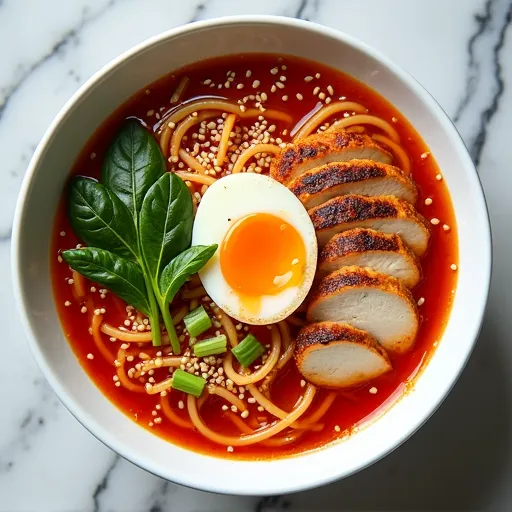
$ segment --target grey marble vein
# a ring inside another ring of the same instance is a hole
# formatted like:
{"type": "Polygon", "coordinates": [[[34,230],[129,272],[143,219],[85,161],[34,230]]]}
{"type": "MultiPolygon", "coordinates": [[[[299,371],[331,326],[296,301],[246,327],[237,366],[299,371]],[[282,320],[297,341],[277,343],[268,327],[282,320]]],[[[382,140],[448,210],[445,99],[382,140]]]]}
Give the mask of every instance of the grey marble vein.
{"type": "Polygon", "coordinates": [[[476,127],[470,135],[466,134],[466,142],[471,155],[476,166],[479,166],[483,149],[487,138],[489,125],[498,110],[499,104],[505,89],[505,82],[503,78],[502,63],[506,33],[511,26],[512,14],[512,0],[487,0],[484,13],[475,15],[477,28],[469,40],[467,48],[468,58],[468,69],[464,96],[457,107],[453,119],[459,125],[468,112],[474,116],[476,101],[480,100],[480,96],[485,97],[485,104],[477,106],[480,110],[478,118],[474,123],[476,127]],[[492,79],[491,87],[481,79],[482,70],[484,63],[491,63],[490,75],[492,79]],[[483,45],[483,54],[477,57],[477,52],[479,45],[483,45]]]}
{"type": "Polygon", "coordinates": [[[122,458],[119,455],[115,454],[111,463],[108,467],[106,471],[97,485],[94,491],[92,496],[93,502],[93,512],[100,512],[101,508],[100,500],[102,495],[108,488],[111,476],[114,471],[122,458]]]}
{"type": "Polygon", "coordinates": [[[191,17],[188,21],[188,23],[190,23],[204,19],[204,15],[208,5],[210,2],[210,0],[207,0],[203,2],[198,4],[195,8],[193,13],[191,17]]]}
{"type": "Polygon", "coordinates": [[[318,12],[320,0],[301,0],[294,17],[299,19],[303,19],[307,21],[313,21],[316,13],[318,12]]]}
{"type": "Polygon", "coordinates": [[[172,485],[171,482],[163,481],[158,484],[156,495],[153,496],[153,500],[147,512],[165,512],[169,509],[168,504],[168,497],[169,491],[172,485]]]}
{"type": "Polygon", "coordinates": [[[76,42],[82,30],[92,23],[97,20],[114,5],[121,0],[110,0],[100,9],[90,14],[89,9],[84,9],[82,18],[76,26],[71,28],[59,37],[59,38],[50,49],[37,60],[30,65],[11,85],[4,89],[4,96],[0,101],[0,122],[11,100],[26,80],[38,69],[43,65],[61,53],[69,45],[76,42]]]}
{"type": "Polygon", "coordinates": [[[18,436],[14,439],[9,441],[9,444],[0,448],[0,476],[4,473],[9,471],[14,467],[18,451],[21,450],[25,451],[29,450],[33,439],[37,437],[41,429],[45,427],[45,421],[43,417],[38,414],[35,410],[31,409],[25,412],[25,414],[19,426],[18,436]]]}
{"type": "Polygon", "coordinates": [[[0,233],[0,243],[2,243],[10,241],[12,232],[12,229],[8,229],[8,230],[1,232],[0,233]]]}

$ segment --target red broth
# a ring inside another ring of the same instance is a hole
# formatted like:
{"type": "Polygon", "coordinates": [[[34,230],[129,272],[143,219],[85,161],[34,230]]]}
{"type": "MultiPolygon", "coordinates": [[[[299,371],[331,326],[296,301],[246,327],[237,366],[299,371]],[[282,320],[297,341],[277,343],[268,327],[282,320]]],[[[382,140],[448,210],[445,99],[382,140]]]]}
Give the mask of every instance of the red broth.
{"type": "MultiPolygon", "coordinates": [[[[393,106],[369,87],[337,70],[298,58],[252,54],[232,56],[202,62],[167,76],[141,90],[107,118],[92,136],[78,158],[70,174],[99,178],[104,153],[123,121],[128,117],[136,117],[153,129],[159,122],[159,116],[170,109],[170,97],[183,76],[191,78],[183,99],[212,95],[220,95],[235,101],[246,95],[255,94],[254,81],[259,80],[258,90],[269,91],[282,74],[286,76],[285,87],[269,93],[265,107],[286,111],[294,118],[291,127],[278,123],[274,136],[288,142],[290,128],[316,106],[318,99],[313,90],[318,87],[327,94],[330,85],[334,90],[333,102],[339,98],[362,103],[370,113],[389,121],[400,135],[402,145],[411,160],[412,175],[420,191],[417,209],[428,220],[436,218],[441,222],[432,226],[432,238],[427,254],[422,258],[423,280],[412,292],[416,300],[423,299],[420,307],[421,325],[414,348],[405,355],[391,355],[393,371],[357,389],[341,392],[322,421],[326,425],[322,431],[309,433],[294,443],[286,446],[272,448],[259,445],[236,448],[233,453],[227,453],[225,446],[216,445],[192,429],[179,428],[165,420],[158,424],[152,422],[156,405],[160,402],[160,396],[134,393],[114,385],[115,368],[100,357],[89,332],[89,315],[81,313],[82,305],[73,298],[72,288],[68,283],[72,271],[58,256],[61,250],[75,247],[80,241],[72,232],[66,213],[64,196],[56,216],[51,247],[51,271],[56,304],[64,332],[75,354],[85,371],[105,396],[124,413],[141,426],[169,441],[195,451],[217,456],[246,459],[280,457],[296,454],[322,446],[351,433],[355,427],[372,419],[405,392],[427,363],[443,333],[450,311],[458,274],[450,266],[457,263],[457,230],[450,197],[435,161],[421,137],[393,106]],[[216,84],[225,83],[228,70],[236,74],[231,88],[213,88],[203,82],[210,80],[216,84]],[[432,199],[431,204],[424,204],[427,197],[432,199]],[[278,66],[277,76],[270,71],[278,66]],[[235,87],[242,82],[243,90],[235,87]],[[251,70],[251,77],[246,76],[247,70],[251,70]],[[96,354],[93,360],[86,356],[96,354]]],[[[272,392],[275,403],[284,409],[291,409],[301,392],[300,378],[293,361],[279,375],[272,392]]],[[[232,435],[240,434],[215,401],[210,400],[201,413],[206,423],[214,430],[232,435]]],[[[124,303],[109,293],[101,300],[97,292],[88,292],[94,297],[95,305],[106,309],[105,321],[115,326],[121,325],[126,316],[124,303]]],[[[178,393],[171,393],[171,403],[177,408],[177,401],[185,399],[178,393]]],[[[268,339],[268,329],[256,328],[259,337],[268,339]]],[[[326,391],[320,390],[311,409],[320,402],[326,391]]],[[[117,352],[117,344],[112,343],[112,360],[117,352]]],[[[250,124],[254,121],[241,119],[241,123],[250,124]]]]}

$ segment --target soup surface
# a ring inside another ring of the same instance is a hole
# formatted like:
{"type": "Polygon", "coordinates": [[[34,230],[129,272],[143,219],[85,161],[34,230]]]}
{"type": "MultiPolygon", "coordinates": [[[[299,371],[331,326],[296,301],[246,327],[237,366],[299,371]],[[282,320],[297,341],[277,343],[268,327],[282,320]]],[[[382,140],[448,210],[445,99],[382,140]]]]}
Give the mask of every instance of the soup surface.
{"type": "MultiPolygon", "coordinates": [[[[132,366],[170,355],[170,346],[154,347],[149,343],[125,343],[104,332],[91,335],[91,326],[101,321],[125,332],[144,333],[149,331],[147,319],[102,286],[88,280],[79,283],[86,288],[77,295],[77,276],[63,260],[61,252],[84,243],[72,232],[67,209],[68,197],[64,195],[56,217],[51,249],[51,270],[56,303],[65,335],[85,371],[108,399],[140,426],[169,441],[193,450],[216,456],[245,459],[281,457],[320,447],[350,434],[357,428],[380,414],[404,393],[427,362],[441,337],[449,315],[457,278],[457,230],[449,195],[435,161],[420,136],[395,108],[370,88],[337,70],[294,57],[256,54],[234,56],[202,62],[171,74],[141,90],[107,118],[92,136],[69,174],[100,179],[102,166],[108,147],[127,118],[139,119],[163,146],[168,171],[189,172],[216,179],[232,171],[240,153],[252,145],[263,142],[279,146],[291,141],[294,126],[313,112],[341,101],[357,102],[367,108],[367,114],[386,120],[399,135],[400,145],[410,161],[411,175],[420,191],[416,209],[430,223],[431,237],[427,252],[421,259],[423,279],[412,291],[420,316],[420,326],[413,349],[403,354],[389,354],[393,370],[355,388],[333,391],[318,388],[305,420],[325,405],[325,411],[315,428],[284,430],[274,441],[234,447],[216,443],[191,426],[187,411],[186,393],[177,390],[148,394],[143,386],[164,381],[169,375],[169,368],[155,365],[140,376],[132,366]],[[226,99],[243,112],[253,108],[261,110],[255,117],[236,117],[225,162],[215,168],[215,159],[222,130],[229,114],[221,111],[186,130],[181,141],[181,154],[169,155],[172,133],[165,134],[165,118],[189,100],[214,97],[226,99]],[[122,365],[134,389],[129,389],[120,382],[118,370],[122,365]],[[272,109],[285,113],[286,119],[272,118],[272,109]],[[194,168],[198,162],[212,173],[205,174],[194,168]],[[187,155],[194,156],[192,164],[187,155]]],[[[201,419],[213,431],[236,437],[275,423],[276,418],[256,401],[245,386],[226,385],[226,379],[220,379],[223,389],[230,389],[249,412],[244,414],[221,396],[212,393],[201,405],[201,419]]],[[[265,275],[246,280],[247,267],[263,248],[251,247],[251,228],[256,233],[260,228],[251,222],[228,246],[223,247],[225,276],[233,286],[240,281],[252,290],[265,286],[265,275]],[[238,252],[253,251],[241,269],[234,267],[238,252]]],[[[202,289],[196,275],[180,289],[171,306],[178,336],[188,344],[182,319],[184,314],[202,303],[215,320],[211,328],[198,338],[207,338],[224,333],[226,327],[215,305],[202,289]]],[[[275,375],[271,385],[272,403],[284,411],[291,411],[307,386],[292,359],[275,375]]],[[[273,331],[266,326],[249,325],[233,320],[239,339],[251,332],[268,351],[273,331]]],[[[268,174],[272,153],[249,158],[242,172],[268,174]]],[[[183,176],[192,194],[196,208],[208,186],[208,179],[198,182],[183,176]]],[[[282,250],[306,256],[297,234],[291,233],[289,242],[282,250]]],[[[304,319],[301,308],[287,324],[293,341],[304,319]]],[[[321,131],[335,120],[351,117],[355,112],[337,112],[322,122],[321,131]]],[[[197,360],[197,374],[207,373],[209,383],[223,375],[216,366],[210,375],[197,360]]],[[[366,135],[385,134],[377,126],[362,123],[366,135]]],[[[272,223],[264,217],[265,228],[272,232],[272,223]]],[[[394,152],[394,164],[403,167],[403,163],[394,152]]],[[[283,340],[287,334],[280,329],[283,340]]]]}

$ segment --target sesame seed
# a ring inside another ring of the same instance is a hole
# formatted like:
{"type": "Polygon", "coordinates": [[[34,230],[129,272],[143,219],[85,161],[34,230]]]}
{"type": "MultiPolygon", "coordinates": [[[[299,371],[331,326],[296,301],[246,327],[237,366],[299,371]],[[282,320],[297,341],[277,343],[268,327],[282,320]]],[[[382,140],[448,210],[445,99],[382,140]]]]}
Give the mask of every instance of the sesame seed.
{"type": "Polygon", "coordinates": [[[430,224],[437,225],[440,223],[440,220],[437,218],[432,218],[430,222],[432,223],[430,224]]]}
{"type": "Polygon", "coordinates": [[[222,410],[224,411],[228,411],[229,407],[228,406],[224,404],[223,406],[222,404],[222,410]]]}
{"type": "Polygon", "coordinates": [[[97,153],[93,152],[90,154],[90,159],[93,160],[95,159],[97,155],[95,154],[97,153]]]}
{"type": "Polygon", "coordinates": [[[370,393],[373,394],[377,394],[377,388],[375,387],[371,387],[369,390],[370,393]]]}
{"type": "Polygon", "coordinates": [[[273,68],[272,68],[270,72],[272,73],[270,74],[276,75],[279,71],[280,70],[276,67],[275,67],[273,68]]]}
{"type": "Polygon", "coordinates": [[[307,386],[306,385],[306,381],[302,379],[300,382],[300,386],[303,387],[307,386]]]}
{"type": "Polygon", "coordinates": [[[260,82],[259,80],[258,80],[254,80],[252,86],[252,87],[256,89],[258,86],[259,88],[260,82]]]}
{"type": "Polygon", "coordinates": [[[285,82],[286,80],[286,76],[283,75],[279,77],[279,78],[281,82],[285,82]]]}
{"type": "Polygon", "coordinates": [[[63,258],[59,255],[57,256],[57,260],[60,264],[61,263],[63,262],[63,258]]]}
{"type": "Polygon", "coordinates": [[[252,73],[251,70],[247,70],[245,76],[248,78],[250,78],[252,73]]]}
{"type": "Polygon", "coordinates": [[[156,417],[154,421],[155,424],[160,424],[162,422],[162,418],[160,417],[156,417]]]}
{"type": "Polygon", "coordinates": [[[449,225],[445,224],[443,224],[443,230],[446,231],[450,231],[450,229],[451,229],[449,225]]]}
{"type": "Polygon", "coordinates": [[[328,104],[333,100],[329,97],[327,97],[325,100],[325,104],[328,104]]]}
{"type": "Polygon", "coordinates": [[[238,410],[237,406],[233,405],[231,407],[231,411],[236,413],[238,410]]]}
{"type": "Polygon", "coordinates": [[[288,100],[288,96],[287,95],[283,95],[282,97],[282,101],[286,101],[288,100]]]}
{"type": "Polygon", "coordinates": [[[315,87],[313,91],[313,95],[317,95],[320,91],[320,87],[316,86],[318,87],[315,87]]]}
{"type": "Polygon", "coordinates": [[[422,296],[418,301],[418,303],[417,301],[418,306],[422,306],[424,304],[425,300],[422,296]]]}
{"type": "Polygon", "coordinates": [[[318,79],[322,76],[321,75],[320,73],[316,73],[315,76],[316,79],[318,79]]]}
{"type": "Polygon", "coordinates": [[[66,236],[66,232],[65,231],[61,231],[60,233],[60,237],[61,235],[62,237],[66,236]]]}
{"type": "Polygon", "coordinates": [[[450,267],[451,270],[456,271],[458,267],[457,266],[456,264],[451,264],[450,267]]]}
{"type": "Polygon", "coordinates": [[[71,302],[69,301],[65,301],[64,304],[64,306],[68,307],[71,306],[71,302]]]}
{"type": "Polygon", "coordinates": [[[245,84],[240,83],[237,85],[237,89],[243,89],[244,85],[245,84]]]}
{"type": "Polygon", "coordinates": [[[433,202],[432,198],[426,198],[424,202],[427,206],[432,204],[433,202]]]}
{"type": "Polygon", "coordinates": [[[277,90],[275,85],[272,85],[271,88],[271,92],[273,93],[277,92],[275,91],[277,90]]]}
{"type": "Polygon", "coordinates": [[[86,306],[82,306],[81,310],[81,314],[82,312],[83,314],[87,312],[87,308],[86,306]]]}
{"type": "Polygon", "coordinates": [[[249,412],[250,411],[246,410],[241,413],[241,417],[245,419],[246,418],[249,416],[249,412]]]}
{"type": "Polygon", "coordinates": [[[286,86],[283,83],[278,81],[278,83],[277,81],[275,85],[279,88],[282,89],[286,86]]]}
{"type": "Polygon", "coordinates": [[[334,90],[332,86],[330,85],[328,85],[327,88],[328,92],[331,96],[334,95],[334,90]]]}
{"type": "Polygon", "coordinates": [[[443,178],[441,174],[439,172],[436,176],[436,180],[439,181],[441,181],[443,178]]]}
{"type": "Polygon", "coordinates": [[[244,112],[246,111],[246,107],[244,105],[240,105],[239,107],[240,111],[244,112]]]}
{"type": "Polygon", "coordinates": [[[393,116],[392,118],[392,122],[395,123],[399,122],[398,121],[398,119],[397,118],[393,116]]]}
{"type": "Polygon", "coordinates": [[[306,76],[304,79],[305,82],[309,82],[313,80],[313,77],[311,76],[306,76]]]}
{"type": "Polygon", "coordinates": [[[228,446],[227,448],[227,452],[228,452],[232,453],[234,450],[234,449],[232,446],[228,446]]]}
{"type": "Polygon", "coordinates": [[[303,95],[301,93],[297,93],[296,96],[299,101],[302,101],[303,99],[303,95]]]}
{"type": "Polygon", "coordinates": [[[88,353],[87,355],[87,359],[92,360],[94,359],[94,355],[92,353],[88,353]]]}
{"type": "Polygon", "coordinates": [[[340,432],[341,431],[341,427],[340,429],[339,425],[335,425],[334,428],[334,429],[336,432],[340,432]]]}
{"type": "Polygon", "coordinates": [[[318,95],[319,99],[323,101],[326,97],[325,93],[321,92],[318,95]]]}
{"type": "Polygon", "coordinates": [[[425,152],[421,154],[421,159],[426,159],[430,154],[430,152],[425,152]]]}

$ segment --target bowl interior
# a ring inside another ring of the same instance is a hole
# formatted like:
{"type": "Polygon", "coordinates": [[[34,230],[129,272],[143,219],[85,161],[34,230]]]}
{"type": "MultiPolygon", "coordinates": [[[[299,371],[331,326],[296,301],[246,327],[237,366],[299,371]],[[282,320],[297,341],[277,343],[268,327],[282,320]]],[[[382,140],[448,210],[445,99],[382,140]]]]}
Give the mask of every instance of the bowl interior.
{"type": "Polygon", "coordinates": [[[491,261],[489,225],[485,204],[476,173],[463,144],[451,123],[432,98],[409,76],[369,48],[337,32],[311,24],[288,19],[252,17],[224,19],[187,26],[155,38],[120,57],[85,84],[57,117],[37,149],[23,185],[15,221],[13,252],[15,289],[34,354],[48,379],[64,403],[79,420],[100,439],[133,462],[163,477],[179,483],[212,491],[242,494],[273,494],[308,488],[348,475],[378,459],[401,443],[432,413],[452,386],[468,357],[479,330],[487,296],[491,261]],[[57,204],[70,168],[83,145],[102,121],[117,107],[138,90],[172,70],[205,58],[229,54],[235,51],[282,53],[305,57],[342,70],[369,85],[395,105],[425,139],[442,170],[453,200],[459,231],[459,282],[451,316],[438,349],[412,391],[375,422],[347,440],[299,457],[274,461],[232,462],[197,454],[168,443],[138,426],[111,405],[82,370],[62,333],[54,305],[49,273],[49,242],[57,204]]]}

